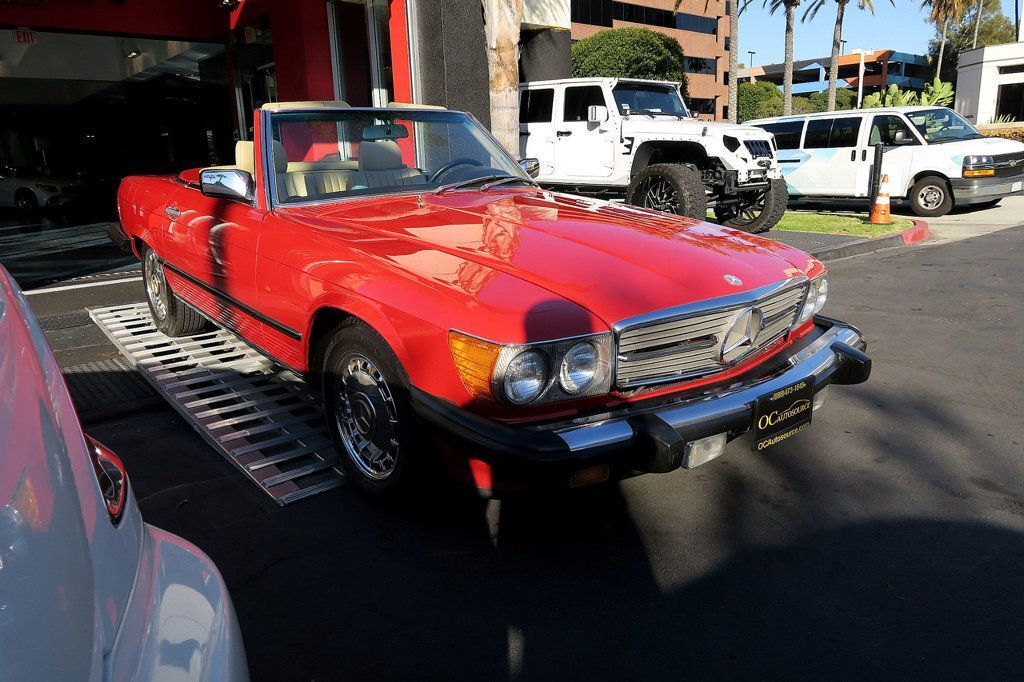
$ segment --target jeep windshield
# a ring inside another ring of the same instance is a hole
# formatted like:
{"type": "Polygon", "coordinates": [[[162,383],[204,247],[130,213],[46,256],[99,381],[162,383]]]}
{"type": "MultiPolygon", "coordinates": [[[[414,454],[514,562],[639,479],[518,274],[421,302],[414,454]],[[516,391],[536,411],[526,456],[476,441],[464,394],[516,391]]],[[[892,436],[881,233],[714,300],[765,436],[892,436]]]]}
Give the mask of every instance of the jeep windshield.
{"type": "Polygon", "coordinates": [[[493,187],[535,183],[483,128],[471,117],[461,112],[405,109],[358,109],[353,108],[310,112],[281,112],[270,115],[269,133],[272,140],[273,198],[279,204],[292,204],[412,191],[419,192],[460,189],[477,189],[485,191],[493,187]]]}
{"type": "Polygon", "coordinates": [[[618,110],[623,113],[627,106],[630,113],[653,115],[670,115],[679,118],[687,117],[688,113],[678,92],[673,86],[652,84],[620,82],[613,89],[613,94],[618,110]]]}
{"type": "Polygon", "coordinates": [[[907,116],[928,143],[937,143],[976,139],[985,137],[970,124],[953,111],[946,108],[933,109],[909,112],[907,116]]]}

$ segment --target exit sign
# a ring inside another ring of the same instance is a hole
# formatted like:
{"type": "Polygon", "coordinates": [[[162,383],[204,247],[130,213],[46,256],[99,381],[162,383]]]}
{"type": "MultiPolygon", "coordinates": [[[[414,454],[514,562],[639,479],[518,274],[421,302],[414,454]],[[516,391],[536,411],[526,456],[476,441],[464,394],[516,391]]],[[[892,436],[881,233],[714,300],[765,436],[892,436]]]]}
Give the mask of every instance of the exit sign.
{"type": "Polygon", "coordinates": [[[38,43],[38,36],[34,31],[26,29],[18,29],[12,31],[16,43],[29,45],[38,43]]]}

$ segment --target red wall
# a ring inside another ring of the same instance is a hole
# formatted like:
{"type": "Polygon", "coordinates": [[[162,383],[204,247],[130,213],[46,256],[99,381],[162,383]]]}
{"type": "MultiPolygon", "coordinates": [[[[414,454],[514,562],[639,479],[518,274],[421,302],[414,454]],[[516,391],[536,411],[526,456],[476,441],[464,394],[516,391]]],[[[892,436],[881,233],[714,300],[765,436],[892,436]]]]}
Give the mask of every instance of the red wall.
{"type": "Polygon", "coordinates": [[[262,15],[269,15],[272,33],[279,97],[282,101],[295,100],[331,100],[334,96],[331,69],[330,44],[328,34],[326,4],[323,0],[244,0],[231,14],[231,28],[240,28],[253,23],[262,15]]]}
{"type": "Polygon", "coordinates": [[[48,0],[38,3],[0,3],[0,25],[46,30],[131,35],[150,37],[187,39],[209,42],[221,42],[228,26],[228,13],[214,0],[48,0]]]}

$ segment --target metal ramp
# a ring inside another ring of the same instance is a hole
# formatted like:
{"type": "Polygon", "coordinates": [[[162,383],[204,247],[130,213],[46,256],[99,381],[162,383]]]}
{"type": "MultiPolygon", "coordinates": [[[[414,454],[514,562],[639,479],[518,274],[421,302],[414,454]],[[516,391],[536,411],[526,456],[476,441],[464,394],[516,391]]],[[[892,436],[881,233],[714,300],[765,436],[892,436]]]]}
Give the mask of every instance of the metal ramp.
{"type": "Polygon", "coordinates": [[[220,329],[189,337],[171,338],[155,330],[146,303],[87,309],[92,319],[124,355],[136,370],[216,449],[281,506],[342,485],[346,480],[338,465],[339,458],[325,424],[319,397],[293,372],[279,367],[229,332],[220,329]]]}

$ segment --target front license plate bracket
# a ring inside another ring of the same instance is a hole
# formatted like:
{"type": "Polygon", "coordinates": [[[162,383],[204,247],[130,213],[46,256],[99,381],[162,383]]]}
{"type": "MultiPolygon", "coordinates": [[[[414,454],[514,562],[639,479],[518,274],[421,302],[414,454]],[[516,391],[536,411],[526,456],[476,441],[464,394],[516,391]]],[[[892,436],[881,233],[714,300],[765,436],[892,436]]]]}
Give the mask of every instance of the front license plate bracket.
{"type": "Polygon", "coordinates": [[[760,451],[784,441],[807,429],[810,425],[813,411],[814,385],[814,378],[807,378],[758,398],[755,403],[753,420],[754,437],[752,450],[760,451]]]}

